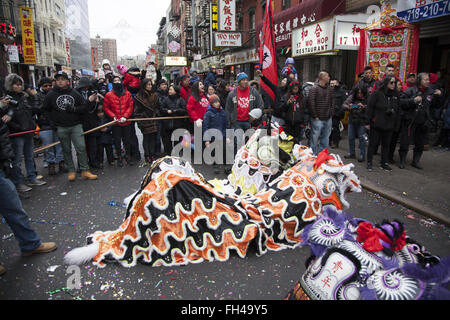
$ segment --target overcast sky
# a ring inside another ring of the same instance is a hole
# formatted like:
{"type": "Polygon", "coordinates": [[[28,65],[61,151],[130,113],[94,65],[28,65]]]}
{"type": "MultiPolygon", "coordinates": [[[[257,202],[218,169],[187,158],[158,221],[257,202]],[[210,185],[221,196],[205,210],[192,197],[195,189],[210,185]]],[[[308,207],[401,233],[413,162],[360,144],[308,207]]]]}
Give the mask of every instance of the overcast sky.
{"type": "Polygon", "coordinates": [[[156,34],[162,17],[166,16],[166,12],[170,4],[171,0],[123,0],[119,1],[105,0],[88,0],[91,37],[94,38],[97,34],[104,38],[117,39],[118,53],[119,56],[144,54],[150,45],[156,43],[157,39],[156,34]]]}

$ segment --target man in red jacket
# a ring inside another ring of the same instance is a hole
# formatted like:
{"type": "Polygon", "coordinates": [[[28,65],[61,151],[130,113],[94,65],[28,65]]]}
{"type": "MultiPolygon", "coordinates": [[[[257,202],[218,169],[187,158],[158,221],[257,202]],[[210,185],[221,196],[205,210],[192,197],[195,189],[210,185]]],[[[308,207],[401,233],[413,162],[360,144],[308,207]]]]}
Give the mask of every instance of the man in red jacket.
{"type": "Polygon", "coordinates": [[[125,88],[119,76],[113,77],[113,89],[106,94],[103,104],[103,109],[107,115],[117,122],[117,125],[113,126],[112,131],[115,143],[115,147],[118,158],[118,166],[123,168],[123,159],[121,150],[122,140],[126,151],[127,161],[130,166],[134,165],[131,156],[130,140],[131,138],[131,122],[127,121],[133,115],[133,101],[131,93],[125,88]]]}

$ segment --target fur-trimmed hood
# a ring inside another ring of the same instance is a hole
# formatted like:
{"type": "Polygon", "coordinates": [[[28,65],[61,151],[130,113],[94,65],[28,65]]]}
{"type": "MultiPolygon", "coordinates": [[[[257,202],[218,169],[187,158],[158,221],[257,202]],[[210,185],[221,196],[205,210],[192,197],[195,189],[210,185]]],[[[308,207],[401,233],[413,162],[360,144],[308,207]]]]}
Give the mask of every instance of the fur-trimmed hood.
{"type": "Polygon", "coordinates": [[[5,90],[8,92],[12,92],[13,90],[13,84],[19,80],[23,83],[21,84],[24,85],[24,81],[23,78],[18,75],[14,73],[10,73],[5,79],[5,90]]]}

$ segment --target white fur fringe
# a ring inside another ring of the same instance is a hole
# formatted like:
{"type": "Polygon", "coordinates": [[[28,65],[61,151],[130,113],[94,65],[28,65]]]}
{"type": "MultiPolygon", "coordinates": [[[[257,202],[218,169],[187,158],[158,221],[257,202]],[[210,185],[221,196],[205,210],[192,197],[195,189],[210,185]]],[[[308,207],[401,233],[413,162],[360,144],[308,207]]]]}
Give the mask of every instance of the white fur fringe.
{"type": "Polygon", "coordinates": [[[67,265],[81,265],[86,263],[90,261],[98,254],[99,248],[99,243],[93,243],[84,247],[74,249],[67,253],[64,258],[64,263],[67,265]]]}

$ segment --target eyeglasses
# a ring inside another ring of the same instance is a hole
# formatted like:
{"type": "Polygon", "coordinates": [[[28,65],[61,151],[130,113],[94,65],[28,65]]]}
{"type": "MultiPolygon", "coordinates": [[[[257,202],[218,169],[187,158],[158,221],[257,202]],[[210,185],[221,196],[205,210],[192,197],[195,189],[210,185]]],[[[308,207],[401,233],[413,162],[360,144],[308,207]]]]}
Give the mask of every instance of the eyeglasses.
{"type": "Polygon", "coordinates": [[[391,81],[391,82],[388,83],[390,84],[395,84],[395,81],[391,81]]]}

